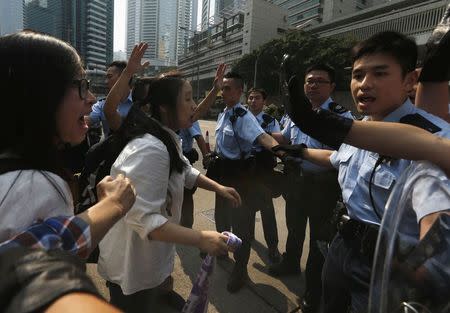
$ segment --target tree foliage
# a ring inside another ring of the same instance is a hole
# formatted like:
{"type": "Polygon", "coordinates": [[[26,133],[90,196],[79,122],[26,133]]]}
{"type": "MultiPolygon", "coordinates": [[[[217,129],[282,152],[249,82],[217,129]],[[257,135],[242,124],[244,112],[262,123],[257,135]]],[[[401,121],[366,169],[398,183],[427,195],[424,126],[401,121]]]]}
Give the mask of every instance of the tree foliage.
{"type": "Polygon", "coordinates": [[[314,35],[301,31],[288,31],[282,38],[274,39],[261,46],[256,50],[249,54],[245,55],[233,65],[233,70],[238,72],[243,76],[245,83],[249,86],[254,86],[263,88],[272,96],[277,96],[279,93],[280,79],[280,64],[283,56],[286,52],[292,56],[292,72],[301,74],[302,78],[307,67],[316,63],[325,63],[335,68],[336,72],[336,77],[337,89],[348,89],[349,81],[349,74],[345,68],[351,65],[350,60],[350,48],[354,45],[355,41],[349,38],[334,38],[330,37],[324,38],[320,38],[314,35]],[[257,59],[257,72],[256,85],[254,81],[255,63],[257,59]]]}

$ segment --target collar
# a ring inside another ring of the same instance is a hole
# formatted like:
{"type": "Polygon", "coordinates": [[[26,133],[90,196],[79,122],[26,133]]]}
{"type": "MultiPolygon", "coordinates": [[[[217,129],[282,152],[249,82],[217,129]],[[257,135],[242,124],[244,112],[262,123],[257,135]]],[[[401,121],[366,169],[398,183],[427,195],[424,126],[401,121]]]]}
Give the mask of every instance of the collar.
{"type": "Polygon", "coordinates": [[[225,106],[227,107],[225,107],[223,112],[225,112],[232,111],[234,108],[241,107],[245,109],[246,109],[239,101],[238,103],[231,107],[225,106]]]}
{"type": "Polygon", "coordinates": [[[330,96],[320,107],[320,108],[324,109],[329,110],[329,104],[334,101],[332,99],[330,96]]]}
{"type": "Polygon", "coordinates": [[[399,107],[386,116],[383,120],[383,121],[388,122],[397,122],[404,116],[409,114],[413,114],[415,110],[415,106],[412,103],[408,97],[407,100],[399,107]]]}
{"type": "Polygon", "coordinates": [[[255,118],[259,121],[262,120],[262,117],[264,113],[262,110],[261,112],[256,115],[255,114],[255,118]]]}

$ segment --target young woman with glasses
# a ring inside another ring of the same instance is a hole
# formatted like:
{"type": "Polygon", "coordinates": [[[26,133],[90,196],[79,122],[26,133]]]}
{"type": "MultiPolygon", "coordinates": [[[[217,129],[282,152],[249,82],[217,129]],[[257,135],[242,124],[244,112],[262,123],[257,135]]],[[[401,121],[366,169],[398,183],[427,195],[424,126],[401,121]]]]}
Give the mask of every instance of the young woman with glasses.
{"type": "MultiPolygon", "coordinates": [[[[89,91],[89,82],[86,78],[80,57],[72,46],[58,39],[29,31],[24,31],[0,38],[0,80],[4,91],[3,102],[3,113],[5,118],[0,125],[1,136],[0,145],[0,242],[8,239],[31,225],[34,221],[56,216],[74,216],[73,199],[67,181],[72,177],[64,170],[60,155],[62,147],[67,144],[76,145],[83,141],[88,128],[84,117],[89,114],[96,97],[89,91]]],[[[121,174],[114,178],[107,176],[96,188],[101,200],[97,204],[78,216],[91,227],[87,238],[93,248],[115,222],[119,220],[130,209],[135,199],[134,189],[129,180],[121,174]]]]}

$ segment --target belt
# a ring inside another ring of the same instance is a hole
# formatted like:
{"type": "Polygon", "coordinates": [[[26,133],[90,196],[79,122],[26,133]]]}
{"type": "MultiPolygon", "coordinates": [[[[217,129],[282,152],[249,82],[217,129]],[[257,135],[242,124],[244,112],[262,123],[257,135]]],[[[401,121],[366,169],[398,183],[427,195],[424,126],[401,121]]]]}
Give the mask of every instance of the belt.
{"type": "Polygon", "coordinates": [[[360,254],[366,257],[372,261],[374,253],[379,230],[379,226],[369,224],[350,218],[346,215],[342,215],[338,224],[338,229],[339,233],[342,237],[349,245],[358,250],[360,254]]]}

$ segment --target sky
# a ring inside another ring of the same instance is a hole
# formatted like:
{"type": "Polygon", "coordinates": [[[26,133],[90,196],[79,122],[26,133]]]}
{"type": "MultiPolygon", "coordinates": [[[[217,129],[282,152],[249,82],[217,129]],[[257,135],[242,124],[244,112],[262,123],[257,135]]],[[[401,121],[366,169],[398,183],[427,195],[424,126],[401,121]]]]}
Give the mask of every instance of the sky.
{"type": "MultiPolygon", "coordinates": [[[[115,0],[114,3],[114,46],[113,50],[118,51],[120,50],[125,51],[126,43],[126,18],[127,0],[115,0]]],[[[201,0],[199,0],[198,13],[198,17],[197,24],[201,23],[200,22],[201,16],[201,0]]],[[[212,7],[214,7],[215,0],[212,0],[212,7]]],[[[175,1],[173,0],[163,0],[166,1],[175,1]]]]}

